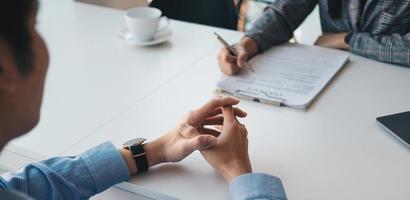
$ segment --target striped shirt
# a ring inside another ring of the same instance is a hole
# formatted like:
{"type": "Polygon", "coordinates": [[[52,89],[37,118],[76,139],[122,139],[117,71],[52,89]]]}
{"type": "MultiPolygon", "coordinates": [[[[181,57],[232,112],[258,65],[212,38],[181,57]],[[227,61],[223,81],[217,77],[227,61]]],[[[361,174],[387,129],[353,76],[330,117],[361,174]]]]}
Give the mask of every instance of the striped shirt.
{"type": "MultiPolygon", "coordinates": [[[[12,195],[16,195],[20,196],[19,193],[24,193],[36,199],[42,200],[53,199],[88,199],[92,196],[103,191],[112,186],[120,182],[128,180],[130,176],[129,170],[122,156],[112,143],[108,142],[97,146],[77,156],[67,157],[57,157],[42,161],[29,164],[17,172],[3,174],[0,178],[0,190],[5,190],[0,193],[0,199],[6,199],[12,195]]],[[[236,177],[230,184],[229,189],[232,200],[253,199],[287,200],[286,195],[280,179],[270,175],[259,173],[249,173],[236,177]]],[[[23,197],[18,199],[28,199],[23,197]]]]}
{"type": "Polygon", "coordinates": [[[262,17],[256,21],[253,27],[246,34],[257,42],[261,51],[265,50],[271,46],[287,42],[293,34],[293,32],[311,12],[318,3],[319,5],[320,15],[322,30],[325,33],[331,33],[346,32],[351,33],[349,44],[351,52],[372,59],[388,63],[410,66],[410,0],[307,0],[274,0],[270,6],[266,9],[262,17]]]}

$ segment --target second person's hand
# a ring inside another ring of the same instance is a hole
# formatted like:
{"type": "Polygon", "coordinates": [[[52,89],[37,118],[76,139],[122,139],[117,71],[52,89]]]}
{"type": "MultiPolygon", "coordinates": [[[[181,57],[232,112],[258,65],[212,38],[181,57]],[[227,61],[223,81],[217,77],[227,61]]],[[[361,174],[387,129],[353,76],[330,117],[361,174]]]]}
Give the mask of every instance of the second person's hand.
{"type": "Polygon", "coordinates": [[[224,177],[227,182],[231,182],[234,178],[243,174],[250,173],[252,172],[252,170],[248,153],[248,146],[247,131],[244,125],[240,124],[237,120],[235,116],[235,109],[231,106],[227,106],[223,108],[223,118],[224,116],[223,125],[221,128],[221,133],[218,137],[216,143],[212,147],[207,149],[201,150],[201,152],[204,157],[213,168],[224,177]]]}
{"type": "Polygon", "coordinates": [[[345,37],[349,34],[345,32],[341,32],[343,33],[325,33],[317,38],[315,45],[324,47],[338,49],[347,50],[351,47],[348,46],[350,45],[345,42],[345,37]]]}
{"type": "Polygon", "coordinates": [[[226,48],[222,48],[219,53],[218,56],[218,62],[220,69],[224,74],[229,75],[233,75],[238,73],[243,66],[244,68],[244,63],[248,61],[253,56],[258,53],[258,46],[255,40],[252,39],[248,37],[243,37],[240,42],[234,46],[234,47],[238,53],[238,56],[232,55],[228,49],[226,48]]]}
{"type": "MultiPolygon", "coordinates": [[[[220,133],[216,130],[205,127],[207,126],[222,125],[224,118],[221,114],[222,112],[221,108],[225,106],[232,106],[238,104],[239,100],[229,97],[215,97],[200,108],[192,111],[186,115],[186,117],[174,128],[155,140],[148,143],[144,146],[147,156],[149,166],[153,166],[165,162],[177,162],[183,159],[192,153],[193,151],[207,149],[216,144],[217,138],[216,138],[220,133]]],[[[238,108],[234,108],[233,111],[235,116],[244,117],[248,114],[238,108]]]]}

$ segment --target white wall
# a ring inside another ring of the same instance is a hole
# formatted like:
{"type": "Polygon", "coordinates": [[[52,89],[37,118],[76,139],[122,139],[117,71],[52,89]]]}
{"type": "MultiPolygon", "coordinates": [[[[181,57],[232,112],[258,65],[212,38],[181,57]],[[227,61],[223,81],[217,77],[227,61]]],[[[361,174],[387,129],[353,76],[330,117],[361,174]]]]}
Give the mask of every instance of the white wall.
{"type": "Polygon", "coordinates": [[[321,35],[321,29],[318,6],[316,6],[316,7],[313,11],[302,24],[295,32],[294,34],[296,38],[299,43],[312,45],[315,41],[317,37],[321,35]]]}

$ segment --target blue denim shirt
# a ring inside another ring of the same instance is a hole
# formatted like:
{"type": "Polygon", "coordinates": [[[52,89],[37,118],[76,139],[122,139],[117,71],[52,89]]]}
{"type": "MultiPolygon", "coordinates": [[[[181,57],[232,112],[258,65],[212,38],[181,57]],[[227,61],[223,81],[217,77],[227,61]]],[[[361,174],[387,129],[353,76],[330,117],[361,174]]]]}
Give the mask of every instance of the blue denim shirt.
{"type": "Polygon", "coordinates": [[[230,183],[229,187],[231,198],[235,200],[258,200],[262,199],[277,200],[286,200],[287,198],[282,184],[280,179],[276,177],[267,174],[261,173],[251,173],[249,174],[245,174],[237,177],[230,183]]]}
{"type": "MultiPolygon", "coordinates": [[[[56,157],[43,161],[32,163],[27,165],[17,172],[9,173],[2,175],[0,179],[0,189],[23,192],[36,199],[87,199],[94,195],[103,191],[111,186],[129,179],[130,175],[129,170],[122,156],[112,143],[107,142],[91,149],[77,156],[69,157],[56,157]]],[[[236,178],[230,185],[230,191],[232,199],[274,199],[280,200],[287,199],[282,184],[278,178],[264,174],[246,174],[236,178]]]]}
{"type": "Polygon", "coordinates": [[[351,33],[349,44],[351,52],[365,57],[384,62],[410,66],[410,0],[296,0],[273,0],[271,5],[266,9],[262,17],[256,21],[254,26],[245,34],[257,41],[261,51],[266,50],[274,45],[286,42],[292,37],[294,31],[304,20],[311,12],[318,3],[319,5],[320,15],[322,30],[325,33],[331,33],[346,32],[351,33]],[[338,15],[334,17],[334,11],[338,11],[338,15]],[[328,5],[336,5],[336,9],[335,7],[328,5]]]}

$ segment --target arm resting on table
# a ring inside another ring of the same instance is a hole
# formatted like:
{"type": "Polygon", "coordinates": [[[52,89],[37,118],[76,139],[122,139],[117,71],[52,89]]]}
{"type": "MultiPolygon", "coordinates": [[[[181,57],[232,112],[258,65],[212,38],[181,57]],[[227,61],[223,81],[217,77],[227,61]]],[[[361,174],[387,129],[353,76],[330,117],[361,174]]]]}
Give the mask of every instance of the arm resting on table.
{"type": "Polygon", "coordinates": [[[275,45],[280,44],[286,42],[293,36],[293,32],[305,19],[312,11],[317,4],[317,0],[276,0],[268,7],[266,9],[262,17],[257,20],[254,24],[252,28],[245,35],[255,40],[259,47],[259,51],[263,51],[275,45]]]}
{"type": "Polygon", "coordinates": [[[349,43],[351,51],[356,54],[376,60],[388,63],[397,64],[406,66],[410,66],[410,33],[405,34],[401,35],[397,33],[390,35],[372,35],[369,33],[354,33],[351,38],[349,43]]]}
{"type": "Polygon", "coordinates": [[[43,161],[32,163],[27,165],[17,172],[9,173],[2,175],[0,179],[0,188],[7,190],[17,190],[27,194],[36,199],[87,199],[92,196],[103,191],[113,185],[126,180],[130,178],[130,172],[121,154],[112,144],[107,142],[91,149],[77,156],[69,157],[56,157],[43,161]]]}
{"type": "Polygon", "coordinates": [[[280,179],[276,177],[267,174],[259,173],[249,173],[251,174],[246,174],[236,177],[230,184],[229,189],[232,200],[253,200],[259,199],[280,200],[286,200],[287,198],[282,184],[280,179]]]}

